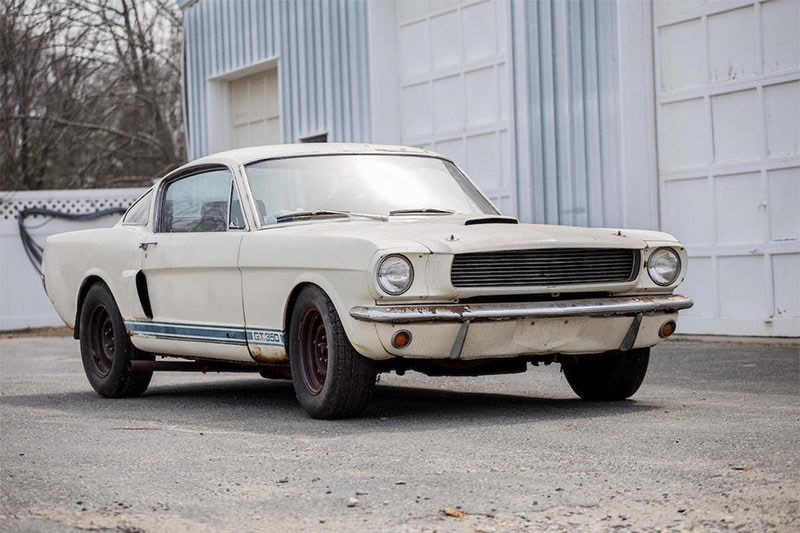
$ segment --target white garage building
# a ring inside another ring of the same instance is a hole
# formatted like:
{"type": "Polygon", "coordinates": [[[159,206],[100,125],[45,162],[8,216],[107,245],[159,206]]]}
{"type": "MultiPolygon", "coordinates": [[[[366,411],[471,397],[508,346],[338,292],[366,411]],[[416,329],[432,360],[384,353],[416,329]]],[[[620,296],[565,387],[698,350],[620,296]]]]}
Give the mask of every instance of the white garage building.
{"type": "Polygon", "coordinates": [[[662,229],[678,236],[688,247],[692,262],[683,291],[696,299],[696,306],[682,317],[681,332],[732,335],[800,336],[800,3],[796,0],[607,0],[598,2],[511,0],[297,0],[184,0],[186,112],[190,158],[233,147],[284,142],[354,141],[395,143],[429,147],[457,159],[504,213],[532,222],[662,229]]]}

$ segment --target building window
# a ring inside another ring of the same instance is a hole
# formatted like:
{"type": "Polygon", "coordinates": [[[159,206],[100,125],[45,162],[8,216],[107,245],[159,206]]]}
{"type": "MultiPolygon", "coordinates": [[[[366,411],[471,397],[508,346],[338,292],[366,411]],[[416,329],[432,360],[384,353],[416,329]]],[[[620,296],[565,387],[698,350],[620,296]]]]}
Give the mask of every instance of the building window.
{"type": "Polygon", "coordinates": [[[328,142],[328,134],[326,133],[319,134],[301,138],[300,141],[302,143],[324,143],[328,142]]]}

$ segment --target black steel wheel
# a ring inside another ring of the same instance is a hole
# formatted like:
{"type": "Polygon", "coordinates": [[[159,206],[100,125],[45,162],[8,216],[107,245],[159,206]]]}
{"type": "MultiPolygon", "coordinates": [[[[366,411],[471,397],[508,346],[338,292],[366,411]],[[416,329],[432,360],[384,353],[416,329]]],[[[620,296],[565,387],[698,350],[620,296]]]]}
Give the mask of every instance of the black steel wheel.
{"type": "Polygon", "coordinates": [[[89,351],[93,368],[93,373],[99,377],[105,377],[111,372],[113,364],[115,345],[115,339],[113,329],[113,325],[108,311],[103,304],[99,304],[93,310],[89,318],[88,327],[85,331],[88,335],[89,351]]]}
{"type": "Polygon", "coordinates": [[[374,363],[357,352],[350,344],[334,306],[326,294],[317,286],[308,286],[299,294],[292,311],[288,347],[293,384],[299,401],[312,418],[329,419],[354,417],[364,410],[374,390],[376,375],[374,363]]]}
{"type": "Polygon", "coordinates": [[[101,283],[97,283],[89,289],[82,305],[80,317],[80,342],[83,365],[88,379],[95,391],[102,396],[111,398],[130,397],[140,395],[148,388],[153,372],[133,372],[128,363],[132,360],[154,360],[153,355],[136,349],[132,344],[125,330],[124,323],[113,297],[107,286],[101,283]]]}
{"type": "Polygon", "coordinates": [[[569,384],[575,393],[584,400],[597,401],[617,401],[626,399],[634,395],[640,387],[645,377],[649,361],[650,348],[645,348],[622,352],[616,352],[603,354],[580,356],[565,360],[562,364],[562,369],[569,384]]]}
{"type": "Polygon", "coordinates": [[[301,367],[304,384],[310,394],[317,395],[322,392],[327,375],[328,359],[328,346],[325,325],[319,310],[315,307],[309,307],[304,311],[300,324],[300,352],[302,359],[301,367]]]}

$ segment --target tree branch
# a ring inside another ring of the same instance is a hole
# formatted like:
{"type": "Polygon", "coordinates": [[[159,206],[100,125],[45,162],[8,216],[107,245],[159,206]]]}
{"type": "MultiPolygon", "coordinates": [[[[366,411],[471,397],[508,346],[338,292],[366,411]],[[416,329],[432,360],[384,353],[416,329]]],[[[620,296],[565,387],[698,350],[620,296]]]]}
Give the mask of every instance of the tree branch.
{"type": "Polygon", "coordinates": [[[12,118],[19,120],[34,120],[49,121],[70,127],[92,130],[101,131],[149,145],[156,148],[161,148],[159,141],[151,136],[144,134],[132,134],[119,129],[103,125],[69,120],[58,117],[46,116],[35,116],[13,115],[12,118]]]}

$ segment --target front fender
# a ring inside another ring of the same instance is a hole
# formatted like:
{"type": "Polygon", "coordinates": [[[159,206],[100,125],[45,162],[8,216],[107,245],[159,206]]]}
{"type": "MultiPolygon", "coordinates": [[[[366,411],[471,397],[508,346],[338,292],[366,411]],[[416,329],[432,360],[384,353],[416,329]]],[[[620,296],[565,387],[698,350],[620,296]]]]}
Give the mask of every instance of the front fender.
{"type": "Polygon", "coordinates": [[[331,299],[341,319],[345,332],[358,351],[369,357],[389,357],[377,340],[374,326],[360,324],[349,316],[349,309],[355,305],[375,304],[369,288],[371,261],[377,250],[375,244],[367,239],[349,238],[295,233],[277,230],[268,230],[246,235],[242,242],[239,259],[242,276],[243,303],[247,328],[285,331],[291,295],[300,284],[313,284],[321,288],[331,299]]]}
{"type": "MultiPolygon", "coordinates": [[[[357,351],[363,355],[375,359],[384,359],[392,356],[385,350],[377,337],[376,328],[371,324],[366,324],[353,318],[350,314],[350,309],[360,301],[371,301],[368,291],[355,289],[353,285],[362,285],[367,288],[369,277],[368,272],[355,273],[347,284],[352,290],[342,290],[342,276],[336,276],[336,282],[321,274],[306,272],[298,275],[295,279],[293,289],[309,284],[317,286],[325,292],[331,300],[337,312],[348,339],[357,351]]],[[[291,307],[292,303],[288,296],[284,308],[285,330],[287,334],[292,311],[291,307]]]]}

